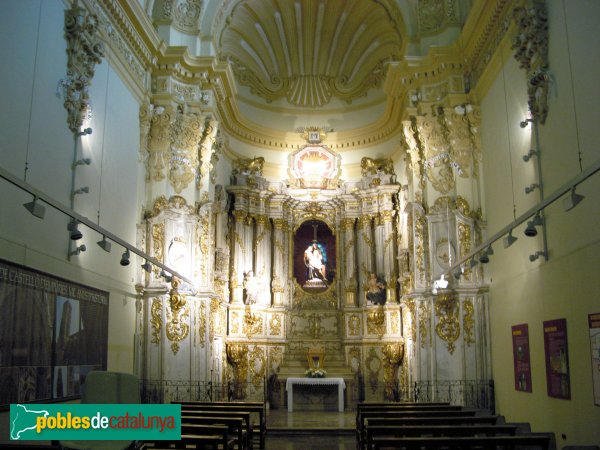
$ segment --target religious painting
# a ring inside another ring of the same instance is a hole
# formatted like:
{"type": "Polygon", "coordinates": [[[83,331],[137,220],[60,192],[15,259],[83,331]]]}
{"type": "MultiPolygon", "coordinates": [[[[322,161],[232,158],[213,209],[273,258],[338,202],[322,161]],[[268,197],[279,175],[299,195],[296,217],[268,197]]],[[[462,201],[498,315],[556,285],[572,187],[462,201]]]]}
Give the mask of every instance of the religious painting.
{"type": "Polygon", "coordinates": [[[531,369],[529,343],[528,324],[520,324],[512,327],[513,358],[514,368],[515,390],[525,392],[532,392],[532,386],[531,369]]]}
{"type": "Polygon", "coordinates": [[[588,314],[590,341],[591,356],[592,372],[592,376],[594,396],[594,404],[600,407],[600,313],[588,314]]]}
{"type": "Polygon", "coordinates": [[[80,395],[80,387],[90,369],[106,370],[108,335],[108,293],[74,283],[31,269],[0,260],[0,310],[2,317],[0,324],[0,405],[5,406],[11,403],[39,402],[70,399],[80,395]]]}
{"type": "Polygon", "coordinates": [[[294,276],[297,282],[306,292],[315,293],[324,292],[334,280],[336,273],[336,254],[335,237],[326,223],[318,220],[310,220],[303,223],[296,232],[294,238],[294,276]]]}
{"type": "Polygon", "coordinates": [[[571,399],[570,387],[569,364],[568,354],[567,333],[566,319],[559,319],[543,322],[546,368],[547,390],[548,396],[563,399],[571,399]]]}

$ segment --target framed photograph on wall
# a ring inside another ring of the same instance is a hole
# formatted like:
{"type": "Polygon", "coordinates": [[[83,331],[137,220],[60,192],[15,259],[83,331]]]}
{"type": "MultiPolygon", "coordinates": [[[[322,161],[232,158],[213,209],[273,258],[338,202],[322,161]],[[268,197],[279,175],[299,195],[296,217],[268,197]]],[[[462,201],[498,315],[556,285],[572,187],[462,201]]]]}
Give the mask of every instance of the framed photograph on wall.
{"type": "Polygon", "coordinates": [[[594,396],[594,404],[600,407],[600,313],[588,314],[590,341],[591,356],[592,370],[592,376],[594,396]]]}
{"type": "Polygon", "coordinates": [[[543,322],[546,370],[547,388],[548,396],[563,399],[571,399],[568,351],[567,332],[567,328],[566,319],[558,319],[543,322]]]}
{"type": "Polygon", "coordinates": [[[76,398],[80,395],[80,388],[89,370],[107,370],[108,320],[108,292],[85,286],[16,264],[0,260],[0,408],[6,407],[11,403],[43,402],[59,401],[76,398]]]}
{"type": "Polygon", "coordinates": [[[528,323],[512,326],[513,360],[514,366],[515,390],[525,392],[532,392],[532,384],[531,369],[529,344],[528,323]]]}

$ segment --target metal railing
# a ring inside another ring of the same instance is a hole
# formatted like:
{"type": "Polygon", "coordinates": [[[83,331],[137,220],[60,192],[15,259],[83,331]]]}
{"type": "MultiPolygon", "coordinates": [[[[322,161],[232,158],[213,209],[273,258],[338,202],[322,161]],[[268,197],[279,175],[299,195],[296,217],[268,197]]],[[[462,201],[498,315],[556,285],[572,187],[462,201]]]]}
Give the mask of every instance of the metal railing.
{"type": "Polygon", "coordinates": [[[488,410],[491,414],[495,414],[494,385],[493,380],[447,380],[427,381],[415,381],[412,386],[411,400],[418,402],[448,402],[451,404],[461,405],[470,408],[488,410]]]}
{"type": "Polygon", "coordinates": [[[266,401],[266,390],[264,384],[257,385],[253,383],[219,383],[207,381],[165,380],[140,380],[140,387],[141,401],[144,403],[166,403],[182,401],[233,401],[237,400],[252,401],[266,401]]]}

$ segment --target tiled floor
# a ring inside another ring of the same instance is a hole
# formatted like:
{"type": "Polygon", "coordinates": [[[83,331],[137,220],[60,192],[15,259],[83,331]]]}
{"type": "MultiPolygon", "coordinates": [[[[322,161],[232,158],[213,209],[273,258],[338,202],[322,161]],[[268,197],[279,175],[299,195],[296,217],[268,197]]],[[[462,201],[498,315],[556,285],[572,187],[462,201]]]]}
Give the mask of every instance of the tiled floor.
{"type": "Polygon", "coordinates": [[[355,411],[351,411],[342,413],[336,412],[308,411],[296,411],[289,413],[285,409],[281,410],[270,410],[267,415],[267,427],[266,450],[356,450],[355,425],[355,411]]]}

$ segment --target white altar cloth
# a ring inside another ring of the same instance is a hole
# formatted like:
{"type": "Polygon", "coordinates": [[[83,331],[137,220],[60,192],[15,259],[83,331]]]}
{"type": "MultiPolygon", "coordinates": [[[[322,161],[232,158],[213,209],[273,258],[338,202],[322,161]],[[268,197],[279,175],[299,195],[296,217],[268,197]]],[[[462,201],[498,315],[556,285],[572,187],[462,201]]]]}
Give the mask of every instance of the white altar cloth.
{"type": "Polygon", "coordinates": [[[295,377],[287,378],[286,386],[288,405],[288,412],[293,412],[293,385],[338,385],[338,412],[344,412],[344,390],[346,386],[343,378],[310,378],[306,377],[302,378],[295,377]]]}

